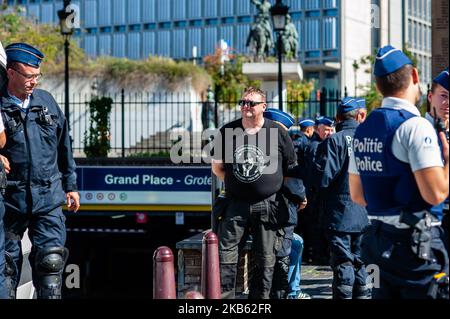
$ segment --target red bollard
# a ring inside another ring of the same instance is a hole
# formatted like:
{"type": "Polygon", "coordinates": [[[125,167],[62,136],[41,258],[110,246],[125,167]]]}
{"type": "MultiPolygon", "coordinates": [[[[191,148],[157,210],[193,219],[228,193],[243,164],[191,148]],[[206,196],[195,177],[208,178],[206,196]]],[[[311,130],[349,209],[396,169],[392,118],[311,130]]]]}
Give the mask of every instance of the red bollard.
{"type": "Polygon", "coordinates": [[[210,231],[204,235],[202,243],[202,260],[201,283],[201,292],[203,296],[207,299],[221,299],[220,269],[219,255],[218,250],[218,237],[214,232],[210,231]]]}
{"type": "Polygon", "coordinates": [[[163,246],[156,249],[153,256],[153,299],[176,299],[176,290],[174,270],[174,257],[170,247],[163,246]]]}

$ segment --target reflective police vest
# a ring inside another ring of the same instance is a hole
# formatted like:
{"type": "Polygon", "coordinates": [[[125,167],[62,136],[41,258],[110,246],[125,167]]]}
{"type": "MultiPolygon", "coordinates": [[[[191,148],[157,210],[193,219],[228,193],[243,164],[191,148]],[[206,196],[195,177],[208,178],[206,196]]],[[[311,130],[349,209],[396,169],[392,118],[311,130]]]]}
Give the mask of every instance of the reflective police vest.
{"type": "Polygon", "coordinates": [[[408,212],[416,212],[430,209],[431,205],[423,200],[418,188],[410,164],[399,161],[392,153],[391,145],[396,131],[402,123],[416,115],[404,110],[381,108],[372,112],[365,122],[358,126],[354,138],[354,150],[356,165],[360,174],[369,215],[398,215],[401,211],[408,212]]]}

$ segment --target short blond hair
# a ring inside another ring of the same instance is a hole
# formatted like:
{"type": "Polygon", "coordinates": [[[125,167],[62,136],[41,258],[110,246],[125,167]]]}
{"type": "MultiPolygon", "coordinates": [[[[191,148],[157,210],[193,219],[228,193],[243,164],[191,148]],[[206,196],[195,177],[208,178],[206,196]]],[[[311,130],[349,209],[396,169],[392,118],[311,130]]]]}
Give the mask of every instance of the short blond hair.
{"type": "Polygon", "coordinates": [[[263,100],[264,104],[266,101],[266,94],[261,89],[253,87],[249,87],[244,90],[243,96],[246,96],[252,94],[257,94],[261,96],[263,100]]]}

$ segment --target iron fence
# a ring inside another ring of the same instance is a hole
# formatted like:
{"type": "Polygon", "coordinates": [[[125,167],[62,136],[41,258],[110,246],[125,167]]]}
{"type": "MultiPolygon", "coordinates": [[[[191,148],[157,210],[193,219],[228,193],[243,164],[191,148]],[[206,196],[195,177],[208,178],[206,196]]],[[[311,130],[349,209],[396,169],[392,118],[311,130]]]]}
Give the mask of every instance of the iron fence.
{"type": "MultiPolygon", "coordinates": [[[[200,133],[207,128],[217,128],[231,121],[240,117],[240,109],[237,105],[237,98],[218,96],[216,100],[203,101],[193,92],[169,93],[127,93],[124,89],[120,92],[112,95],[106,95],[113,100],[110,118],[110,132],[109,137],[111,148],[107,157],[157,156],[167,155],[170,149],[176,141],[179,133],[200,133]]],[[[305,118],[314,118],[319,115],[334,116],[338,104],[342,97],[340,91],[323,89],[312,92],[309,96],[290,96],[284,99],[283,109],[289,111],[297,120],[305,118]]],[[[72,94],[70,101],[70,124],[73,150],[76,157],[84,157],[85,137],[91,125],[90,121],[89,104],[93,97],[88,95],[72,94]]],[[[274,93],[269,93],[267,97],[268,107],[278,108],[278,96],[274,93]]],[[[64,96],[54,96],[62,108],[64,107],[64,96]]]]}

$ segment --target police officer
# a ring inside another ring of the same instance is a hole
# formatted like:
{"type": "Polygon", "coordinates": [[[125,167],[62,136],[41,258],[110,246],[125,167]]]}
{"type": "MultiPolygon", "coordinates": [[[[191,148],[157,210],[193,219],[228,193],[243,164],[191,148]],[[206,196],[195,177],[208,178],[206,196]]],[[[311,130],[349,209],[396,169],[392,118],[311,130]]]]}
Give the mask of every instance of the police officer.
{"type": "Polygon", "coordinates": [[[335,130],[335,120],[329,117],[325,116],[319,116],[316,120],[316,131],[317,135],[313,135],[313,141],[321,142],[333,134],[335,130]]]}
{"type": "MultiPolygon", "coordinates": [[[[449,73],[448,68],[442,71],[439,75],[435,77],[430,91],[428,94],[428,101],[429,109],[425,116],[436,129],[445,133],[448,141],[449,139],[449,73]]],[[[448,212],[449,210],[449,200],[448,198],[442,203],[435,206],[431,209],[438,217],[442,217],[442,227],[444,231],[443,240],[448,253],[449,238],[448,235],[448,230],[449,224],[448,220],[449,216],[448,212]]]]}
{"type": "Polygon", "coordinates": [[[37,49],[25,43],[13,43],[5,48],[7,56],[7,73],[8,81],[0,95],[0,106],[8,139],[5,148],[0,151],[3,161],[9,161],[10,169],[5,197],[6,211],[5,219],[7,264],[7,282],[10,298],[14,298],[20,276],[22,264],[21,239],[27,227],[32,247],[30,262],[32,269],[33,283],[36,289],[38,298],[47,299],[56,299],[61,298],[62,275],[69,251],[64,247],[66,238],[65,219],[61,206],[66,200],[69,210],[77,211],[79,207],[79,196],[77,192],[75,165],[72,154],[67,122],[63,113],[51,95],[48,92],[35,88],[41,76],[40,65],[44,55],[37,49]]]}
{"type": "MultiPolygon", "coordinates": [[[[283,237],[282,245],[276,253],[276,260],[274,270],[271,299],[285,299],[291,292],[291,284],[293,285],[295,281],[293,277],[295,268],[299,272],[301,265],[297,265],[298,261],[301,261],[301,252],[296,254],[296,258],[290,258],[292,245],[302,246],[303,240],[297,235],[296,239],[299,243],[293,243],[294,239],[294,229],[297,224],[297,212],[305,207],[307,203],[304,184],[302,180],[294,178],[286,178],[281,191],[288,201],[289,214],[289,218],[285,227],[279,229],[279,235],[283,237]]],[[[288,131],[290,127],[294,124],[294,118],[289,114],[280,110],[272,108],[268,108],[264,113],[264,117],[278,123],[284,130],[288,131]]],[[[297,286],[296,290],[291,293],[299,296],[300,292],[297,286]]]]}
{"type": "Polygon", "coordinates": [[[314,133],[314,128],[315,122],[310,119],[304,119],[299,121],[300,131],[299,136],[295,139],[293,141],[295,151],[296,151],[298,163],[303,163],[305,159],[305,154],[306,150],[310,143],[310,141],[314,133]]]}
{"type": "Polygon", "coordinates": [[[302,216],[306,219],[303,226],[308,234],[305,234],[305,242],[309,240],[309,253],[312,263],[322,265],[329,263],[329,253],[328,242],[325,236],[323,222],[322,224],[325,201],[319,185],[319,179],[315,174],[316,155],[319,144],[334,134],[335,120],[326,116],[318,116],[315,121],[316,127],[316,131],[311,138],[311,141],[305,153],[305,166],[304,171],[307,175],[303,177],[308,190],[307,195],[309,202],[309,207],[302,216]]]}
{"type": "Polygon", "coordinates": [[[229,123],[220,129],[220,135],[214,139],[214,158],[212,162],[213,173],[225,182],[225,186],[228,203],[218,228],[221,274],[222,298],[234,298],[237,266],[239,249],[246,240],[249,231],[252,236],[253,272],[250,277],[249,294],[249,299],[268,299],[271,289],[275,259],[275,250],[281,242],[277,237],[278,230],[285,225],[289,216],[286,200],[280,192],[282,187],[284,174],[290,166],[295,165],[296,160],[292,142],[288,134],[279,125],[268,119],[264,119],[263,114],[266,108],[266,96],[261,90],[254,88],[247,88],[240,103],[242,118],[229,123]]]}
{"type": "MultiPolygon", "coordinates": [[[[3,201],[3,193],[6,181],[6,173],[2,163],[0,160],[0,299],[6,299],[8,295],[7,292],[5,279],[4,275],[5,267],[5,250],[4,246],[5,242],[5,238],[3,220],[5,209],[3,201]]],[[[6,54],[0,41],[0,90],[6,81],[6,54]]],[[[0,121],[0,148],[3,148],[6,142],[6,134],[5,136],[3,121],[0,121]]],[[[0,117],[1,115],[1,109],[0,111],[0,117]]]]}
{"type": "Polygon", "coordinates": [[[331,257],[330,263],[333,270],[333,282],[332,286],[334,299],[369,299],[370,291],[366,284],[367,273],[360,256],[360,245],[363,231],[368,225],[368,218],[365,208],[351,201],[348,178],[348,171],[349,157],[352,152],[352,144],[353,136],[357,126],[365,120],[367,112],[365,108],[365,100],[347,97],[342,100],[337,109],[337,122],[336,129],[337,133],[332,135],[319,144],[315,162],[316,174],[323,198],[324,207],[323,222],[331,257]]]}
{"type": "Polygon", "coordinates": [[[379,284],[373,287],[373,298],[419,298],[436,297],[437,285],[445,275],[440,272],[448,274],[448,257],[440,236],[439,220],[430,211],[431,207],[444,201],[449,192],[448,143],[443,132],[438,137],[433,127],[426,119],[422,118],[416,105],[420,100],[420,88],[418,71],[412,64],[411,60],[400,50],[388,45],[379,49],[376,58],[374,69],[377,88],[384,97],[381,107],[373,111],[364,123],[358,126],[354,136],[354,153],[349,168],[351,197],[357,203],[366,207],[371,221],[371,228],[364,235],[362,245],[362,258],[365,263],[376,265],[380,271],[374,271],[374,276],[379,276],[379,284]],[[439,137],[443,146],[442,153],[438,143],[439,137]],[[443,152],[444,164],[441,158],[443,152]]]}

